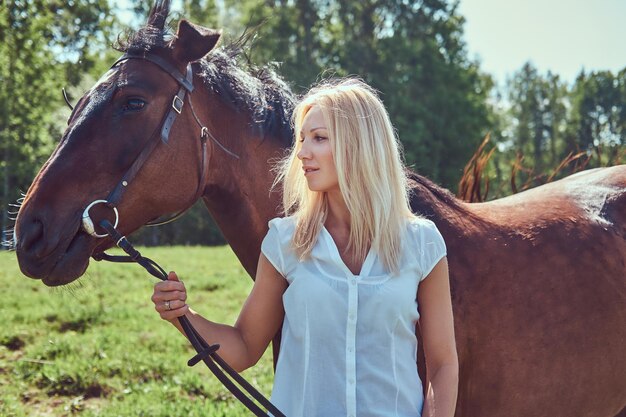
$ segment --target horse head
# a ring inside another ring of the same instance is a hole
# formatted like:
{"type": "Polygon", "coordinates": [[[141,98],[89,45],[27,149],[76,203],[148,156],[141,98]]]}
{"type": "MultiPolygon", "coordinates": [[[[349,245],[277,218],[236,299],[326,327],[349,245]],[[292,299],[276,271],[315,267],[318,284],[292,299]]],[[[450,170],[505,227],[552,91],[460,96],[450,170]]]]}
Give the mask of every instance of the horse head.
{"type": "MultiPolygon", "coordinates": [[[[18,216],[15,230],[17,256],[22,273],[32,278],[40,279],[48,286],[64,285],[80,277],[86,270],[91,255],[112,246],[110,239],[99,239],[85,232],[81,226],[81,214],[92,201],[108,198],[116,186],[123,188],[115,205],[120,214],[118,230],[127,235],[151,220],[189,207],[201,193],[205,158],[202,144],[208,132],[191,109],[192,88],[182,85],[187,79],[190,63],[203,57],[215,48],[220,38],[220,32],[194,25],[184,20],[180,22],[176,35],[169,41],[165,35],[165,22],[169,9],[169,1],[159,2],[151,10],[147,24],[131,38],[125,50],[126,54],[79,100],[69,119],[67,128],[53,153],[38,173],[26,195],[18,216]],[[132,176],[132,181],[123,181],[139,157],[145,159],[132,176]],[[163,132],[170,113],[175,121],[163,132]],[[152,148],[147,157],[142,156],[146,148],[152,148]],[[182,90],[187,97],[179,98],[182,90]]],[[[97,205],[90,214],[95,218],[113,218],[112,209],[104,205],[97,205]]]]}

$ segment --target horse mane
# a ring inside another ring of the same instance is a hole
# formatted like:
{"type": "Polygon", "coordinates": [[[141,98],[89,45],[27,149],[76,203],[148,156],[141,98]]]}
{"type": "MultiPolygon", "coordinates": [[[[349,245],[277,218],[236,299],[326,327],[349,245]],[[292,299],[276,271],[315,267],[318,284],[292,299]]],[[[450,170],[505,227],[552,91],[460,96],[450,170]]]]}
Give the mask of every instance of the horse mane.
{"type": "MultiPolygon", "coordinates": [[[[251,48],[251,40],[256,32],[246,30],[239,38],[215,49],[194,64],[198,70],[194,72],[203,80],[205,87],[217,95],[222,102],[235,111],[249,113],[251,133],[259,135],[264,138],[269,136],[279,141],[282,147],[292,146],[293,140],[293,129],[291,125],[291,115],[295,106],[296,98],[285,81],[278,75],[272,65],[257,67],[250,63],[245,53],[251,48]]],[[[145,53],[156,50],[169,49],[174,35],[166,24],[170,9],[170,1],[157,1],[151,10],[146,25],[135,31],[129,31],[119,37],[114,48],[122,53],[145,53]]]]}
{"type": "MultiPolygon", "coordinates": [[[[270,65],[255,67],[247,60],[246,52],[250,47],[250,41],[255,35],[255,29],[247,30],[238,38],[213,50],[203,58],[194,63],[199,69],[196,73],[204,80],[205,87],[217,95],[224,104],[239,112],[244,111],[250,115],[250,127],[253,133],[266,137],[268,135],[279,141],[282,147],[292,146],[294,138],[291,117],[295,105],[296,97],[285,82],[270,65]]],[[[127,32],[123,38],[119,36],[115,49],[121,52],[146,53],[155,50],[169,49],[175,36],[166,24],[170,9],[170,1],[156,1],[150,12],[147,24],[135,32],[127,32]]],[[[407,174],[411,185],[411,206],[413,211],[429,217],[437,215],[436,206],[447,206],[463,216],[476,217],[450,191],[437,185],[425,177],[409,170],[407,174]]]]}
{"type": "Polygon", "coordinates": [[[447,189],[442,187],[425,177],[407,169],[406,173],[409,180],[410,190],[410,204],[413,212],[429,218],[438,218],[445,210],[439,210],[444,207],[450,209],[463,217],[481,220],[476,214],[469,210],[467,206],[451,192],[447,189]]]}
{"type": "Polygon", "coordinates": [[[249,37],[244,33],[240,38],[225,46],[212,51],[203,59],[197,62],[201,69],[200,75],[206,86],[220,97],[223,102],[235,110],[247,112],[251,118],[251,126],[254,132],[264,137],[269,133],[273,137],[279,139],[282,147],[292,146],[294,138],[291,118],[295,105],[296,98],[286,83],[271,66],[255,67],[248,62],[245,70],[241,68],[241,58],[245,56],[245,47],[249,37]]]}

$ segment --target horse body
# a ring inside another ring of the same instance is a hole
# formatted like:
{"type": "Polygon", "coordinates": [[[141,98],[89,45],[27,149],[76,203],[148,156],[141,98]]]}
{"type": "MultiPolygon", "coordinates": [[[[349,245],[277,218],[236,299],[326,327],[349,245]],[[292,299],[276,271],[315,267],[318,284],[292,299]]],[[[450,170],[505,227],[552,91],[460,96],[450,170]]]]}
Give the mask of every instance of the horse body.
{"type": "Polygon", "coordinates": [[[451,284],[461,376],[457,416],[496,416],[505,414],[509,416],[615,416],[626,404],[626,308],[625,263],[626,165],[585,172],[512,196],[486,203],[460,204],[453,209],[432,197],[432,193],[423,188],[419,195],[447,241],[451,284]]]}
{"type": "MultiPolygon", "coordinates": [[[[459,397],[456,417],[575,416],[614,417],[626,406],[626,165],[584,172],[513,196],[486,203],[464,203],[420,175],[413,174],[412,209],[436,222],[447,244],[460,371],[459,397]]],[[[147,62],[126,62],[107,78],[108,85],[95,88],[82,99],[57,150],[42,169],[27,194],[16,225],[18,259],[23,272],[50,285],[61,285],[78,278],[87,268],[90,255],[112,246],[112,241],[95,239],[79,231],[81,212],[88,203],[107,194],[148,140],[159,140],[146,134],[158,127],[160,115],[172,100],[175,82],[147,62]],[[141,96],[149,111],[124,114],[126,89],[132,97],[141,96]],[[144,84],[160,86],[155,91],[144,84]]],[[[217,139],[240,157],[236,160],[212,143],[206,156],[207,176],[203,189],[203,201],[247,272],[253,278],[268,220],[280,214],[280,195],[269,191],[274,178],[271,162],[284,153],[290,131],[252,128],[255,116],[233,104],[231,94],[241,94],[228,89],[196,88],[190,96],[200,119],[217,139]]],[[[191,116],[184,108],[166,144],[159,144],[120,203],[120,230],[126,235],[154,217],[186,207],[198,184],[198,131],[191,116]]],[[[216,35],[182,22],[174,44],[155,50],[183,70],[188,61],[198,59],[212,49],[216,35]]],[[[294,100],[287,92],[282,99],[265,103],[272,116],[292,106],[294,100]]],[[[194,65],[196,87],[206,80],[201,74],[213,70],[209,63],[220,55],[194,65]]],[[[425,381],[425,366],[422,351],[418,363],[419,374],[425,381]]],[[[162,14],[149,20],[162,29],[165,18],[162,14]]],[[[251,85],[262,81],[250,77],[243,81],[251,85]]],[[[228,86],[238,80],[225,79],[228,86]]],[[[275,358],[280,345],[274,344],[275,358]]]]}
{"type": "MultiPolygon", "coordinates": [[[[451,206],[437,198],[446,192],[430,184],[427,188],[416,183],[412,200],[415,211],[426,215],[437,223],[447,243],[453,306],[461,376],[456,417],[537,416],[616,416],[626,403],[626,343],[625,228],[626,165],[588,171],[505,198],[486,203],[457,203],[451,206]]],[[[278,215],[278,202],[264,190],[254,206],[244,193],[232,193],[228,199],[205,198],[205,202],[246,269],[253,276],[267,220],[278,215]],[[249,251],[236,249],[241,240],[253,248],[249,251]],[[260,219],[252,230],[247,219],[260,219]],[[241,230],[250,231],[243,240],[241,230]]],[[[234,189],[245,188],[250,178],[246,172],[239,174],[234,189]]],[[[272,184],[271,165],[254,173],[268,173],[265,179],[255,178],[262,183],[272,184]]],[[[419,373],[425,381],[425,364],[420,351],[419,373]]]]}

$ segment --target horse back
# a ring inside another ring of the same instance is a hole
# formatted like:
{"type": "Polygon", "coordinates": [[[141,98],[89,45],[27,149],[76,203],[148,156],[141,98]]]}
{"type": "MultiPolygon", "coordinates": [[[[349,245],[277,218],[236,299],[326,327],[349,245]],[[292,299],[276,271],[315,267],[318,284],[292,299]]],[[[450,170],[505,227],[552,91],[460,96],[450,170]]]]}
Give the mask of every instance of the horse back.
{"type": "Polygon", "coordinates": [[[624,232],[626,225],[626,164],[612,167],[600,168],[580,172],[557,181],[550,183],[507,197],[485,203],[476,203],[467,205],[474,212],[488,223],[520,229],[531,228],[539,224],[546,225],[554,223],[559,224],[570,222],[580,227],[601,227],[610,228],[625,238],[624,232]]]}
{"type": "Polygon", "coordinates": [[[626,403],[624,391],[626,320],[626,165],[585,171],[515,195],[485,203],[463,204],[469,214],[447,216],[441,219],[442,231],[447,244],[461,374],[457,416],[495,416],[503,409],[518,410],[510,416],[568,415],[613,417],[626,403]]]}

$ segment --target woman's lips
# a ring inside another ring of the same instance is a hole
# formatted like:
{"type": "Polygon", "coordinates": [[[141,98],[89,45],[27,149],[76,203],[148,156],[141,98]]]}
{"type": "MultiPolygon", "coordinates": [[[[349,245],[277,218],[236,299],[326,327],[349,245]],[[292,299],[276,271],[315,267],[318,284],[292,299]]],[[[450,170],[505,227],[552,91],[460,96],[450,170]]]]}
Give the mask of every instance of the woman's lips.
{"type": "Polygon", "coordinates": [[[320,169],[314,168],[316,169],[311,168],[308,168],[304,169],[304,175],[306,176],[314,173],[318,171],[320,169]]]}

